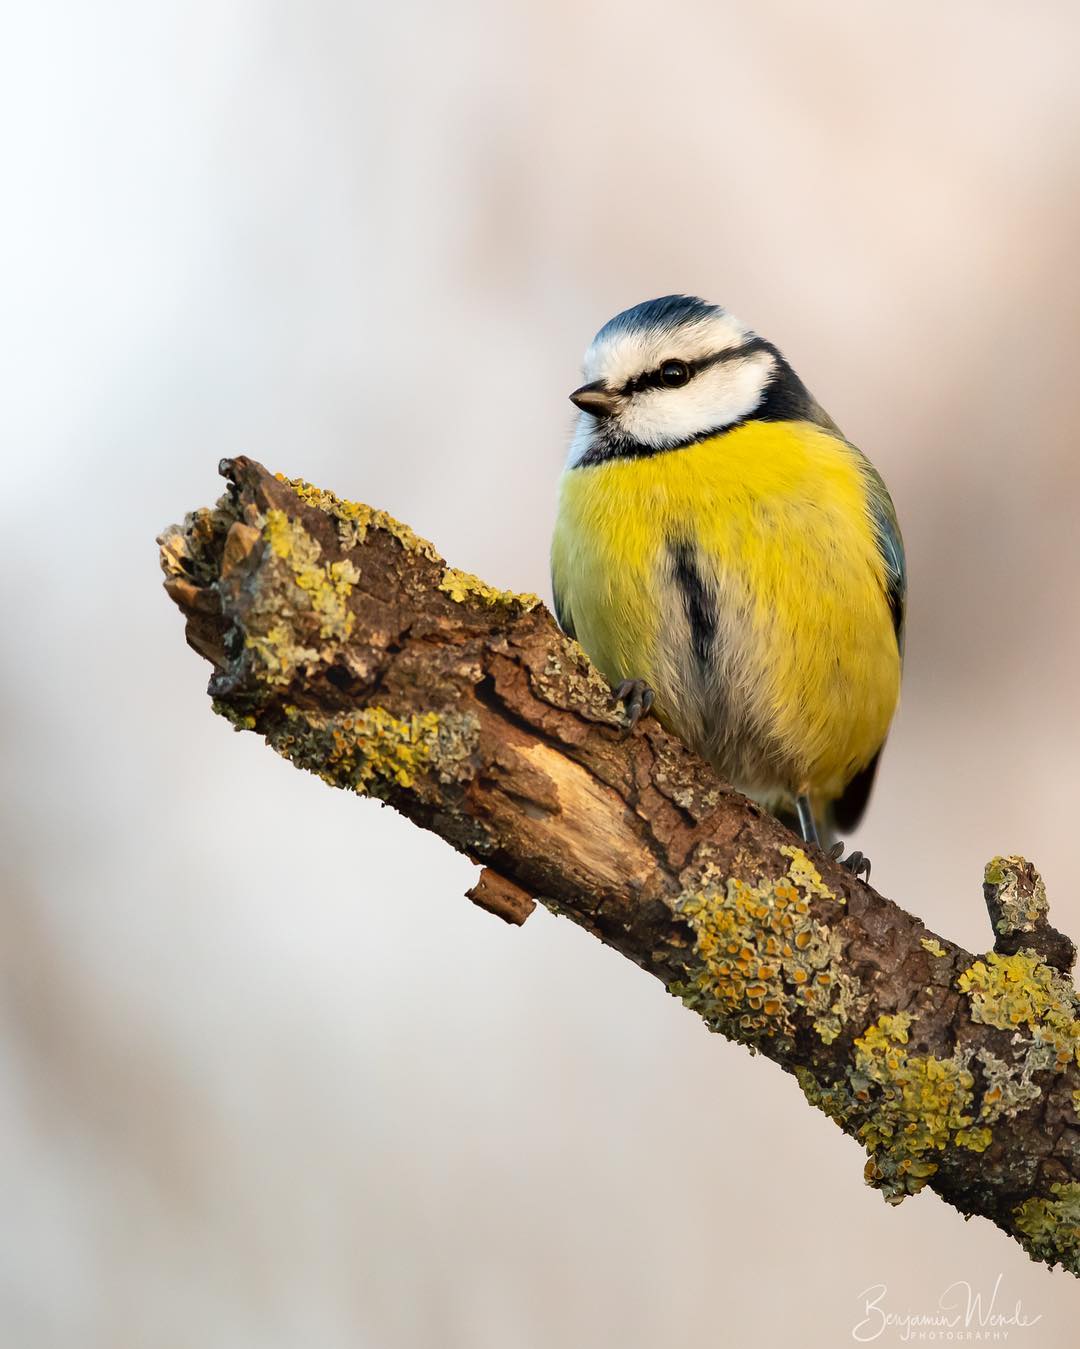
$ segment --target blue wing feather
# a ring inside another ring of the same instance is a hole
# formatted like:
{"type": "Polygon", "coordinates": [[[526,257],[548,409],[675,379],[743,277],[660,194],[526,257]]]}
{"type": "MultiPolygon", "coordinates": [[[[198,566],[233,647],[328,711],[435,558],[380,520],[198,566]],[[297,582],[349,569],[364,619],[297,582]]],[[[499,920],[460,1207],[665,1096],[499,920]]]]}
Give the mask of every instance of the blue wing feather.
{"type": "MultiPolygon", "coordinates": [[[[894,506],[882,479],[864,457],[867,479],[869,508],[879,551],[885,565],[885,597],[890,609],[899,652],[903,659],[907,585],[906,559],[903,542],[894,506]]],[[[865,810],[875,777],[881,752],[880,748],[871,762],[848,783],[840,797],[832,803],[831,815],[833,823],[842,830],[849,831],[857,826],[865,810]]]]}
{"type": "Polygon", "coordinates": [[[903,652],[907,584],[906,561],[902,538],[891,501],[886,497],[889,509],[883,510],[878,502],[872,502],[872,511],[878,544],[886,569],[886,595],[891,611],[898,644],[902,656],[903,652]]]}
{"type": "Polygon", "coordinates": [[[564,597],[561,593],[556,583],[553,574],[552,579],[552,586],[555,614],[561,628],[571,639],[576,639],[576,634],[570,609],[564,597]]]}

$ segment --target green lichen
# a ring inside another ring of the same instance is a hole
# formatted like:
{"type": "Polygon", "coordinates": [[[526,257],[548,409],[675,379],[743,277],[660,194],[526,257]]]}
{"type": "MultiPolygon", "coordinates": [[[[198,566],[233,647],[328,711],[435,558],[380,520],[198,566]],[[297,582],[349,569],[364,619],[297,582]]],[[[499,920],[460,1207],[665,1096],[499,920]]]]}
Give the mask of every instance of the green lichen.
{"type": "Polygon", "coordinates": [[[408,526],[383,511],[361,503],[342,499],[301,479],[290,479],[281,474],[276,474],[277,479],[291,487],[303,502],[322,511],[336,520],[340,543],[348,551],[364,541],[369,529],[383,530],[393,536],[407,551],[417,553],[434,562],[440,562],[441,558],[432,544],[419,536],[408,526]]]}
{"type": "Polygon", "coordinates": [[[1080,1090],[1074,1090],[1072,1093],[1072,1101],[1074,1110],[1077,1115],[1080,1116],[1080,1090]]]}
{"type": "Polygon", "coordinates": [[[996,931],[1002,934],[1034,931],[1038,922],[1045,919],[1048,911],[1048,901],[1044,882],[1030,867],[1025,858],[1018,856],[997,856],[987,863],[984,873],[984,883],[996,887],[999,912],[995,925],[996,931]],[[1025,894],[1025,873],[1034,878],[1030,894],[1025,894]]]}
{"type": "Polygon", "coordinates": [[[332,786],[345,788],[363,795],[382,796],[392,788],[417,789],[424,774],[434,776],[440,783],[463,782],[472,776],[471,756],[477,745],[479,725],[473,714],[428,711],[400,719],[379,705],[329,717],[288,705],[284,723],[269,731],[268,738],[273,748],[300,767],[314,772],[332,786]]]}
{"type": "Polygon", "coordinates": [[[522,613],[530,611],[541,603],[539,596],[531,593],[520,593],[498,589],[490,586],[474,575],[455,568],[445,568],[438,588],[459,603],[474,600],[491,607],[500,606],[510,608],[522,613]]]}
{"type": "Polygon", "coordinates": [[[1012,1214],[1015,1226],[1025,1248],[1033,1258],[1046,1262],[1052,1267],[1059,1262],[1074,1274],[1080,1272],[1080,1184],[1073,1182],[1051,1184],[1050,1188],[1053,1198],[1030,1198],[1015,1208],[1012,1214]]]}
{"type": "Polygon", "coordinates": [[[794,1074],[806,1099],[813,1107],[822,1111],[843,1128],[849,1128],[852,1117],[852,1095],[846,1079],[834,1083],[820,1080],[808,1066],[799,1065],[794,1068],[794,1074]]]}
{"type": "Polygon", "coordinates": [[[934,957],[941,958],[947,955],[946,951],[935,938],[925,938],[920,940],[921,947],[934,957]]]}
{"type": "Polygon", "coordinates": [[[243,712],[228,702],[215,698],[211,702],[212,710],[218,715],[229,721],[237,731],[244,730],[253,730],[257,724],[255,716],[243,712]]]}
{"type": "Polygon", "coordinates": [[[990,952],[959,975],[959,989],[970,997],[972,1020],[1005,1030],[1029,1029],[1035,1045],[1053,1049],[1051,1060],[1046,1066],[1062,1069],[1072,1062],[1080,1063],[1080,1024],[1077,995],[1070,981],[1028,950],[1012,955],[990,952]]]}
{"type": "Polygon", "coordinates": [[[839,934],[811,915],[810,899],[818,896],[839,905],[845,902],[828,888],[802,849],[786,846],[780,850],[788,859],[787,871],[778,879],[765,879],[754,885],[738,878],[724,878],[712,864],[706,862],[676,905],[694,932],[699,966],[696,978],[673,987],[673,991],[702,1016],[710,1026],[753,1046],[765,1038],[790,1038],[794,1033],[794,1013],[805,1014],[824,1043],[833,1042],[849,1014],[857,992],[853,978],[842,969],[839,934]]]}

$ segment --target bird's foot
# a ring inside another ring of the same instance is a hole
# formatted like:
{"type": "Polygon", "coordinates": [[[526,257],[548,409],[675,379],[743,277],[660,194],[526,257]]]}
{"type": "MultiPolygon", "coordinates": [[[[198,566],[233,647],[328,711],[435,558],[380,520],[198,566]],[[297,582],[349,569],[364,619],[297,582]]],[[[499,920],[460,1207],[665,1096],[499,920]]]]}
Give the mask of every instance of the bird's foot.
{"type": "Polygon", "coordinates": [[[839,861],[840,865],[850,870],[856,878],[861,878],[868,882],[870,877],[871,869],[870,859],[863,853],[857,850],[852,851],[847,857],[843,856],[844,846],[843,842],[837,842],[829,848],[828,855],[831,859],[839,861]]]}
{"type": "Polygon", "coordinates": [[[650,711],[654,700],[653,690],[642,679],[624,680],[612,692],[612,702],[616,704],[620,703],[624,705],[628,723],[626,729],[628,733],[633,731],[640,719],[650,711]]]}

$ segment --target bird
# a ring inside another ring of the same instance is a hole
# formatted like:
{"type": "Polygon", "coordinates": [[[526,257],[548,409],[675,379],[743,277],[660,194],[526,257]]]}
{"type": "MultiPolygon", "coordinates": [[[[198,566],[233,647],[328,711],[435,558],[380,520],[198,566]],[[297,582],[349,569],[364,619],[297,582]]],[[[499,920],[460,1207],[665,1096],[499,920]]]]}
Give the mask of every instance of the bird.
{"type": "Polygon", "coordinates": [[[868,881],[870,860],[858,850],[845,857],[836,834],[854,830],[863,815],[900,693],[907,589],[905,552],[895,509],[882,477],[813,397],[781,351],[722,307],[691,295],[669,295],[627,308],[602,326],[584,356],[584,383],[569,395],[578,412],[560,484],[550,557],[555,616],[607,680],[631,730],[649,711],[726,780],[868,881]]]}

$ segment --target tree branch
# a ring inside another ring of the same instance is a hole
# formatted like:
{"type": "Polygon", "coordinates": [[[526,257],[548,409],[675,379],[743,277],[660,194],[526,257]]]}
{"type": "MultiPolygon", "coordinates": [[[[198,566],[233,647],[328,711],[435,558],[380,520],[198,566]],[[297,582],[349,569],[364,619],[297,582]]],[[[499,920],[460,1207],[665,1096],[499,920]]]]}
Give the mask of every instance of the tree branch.
{"type": "Polygon", "coordinates": [[[984,1215],[1022,1243],[1033,1257],[1080,1274],[1080,1004],[1070,979],[1073,944],[1048,925],[1043,882],[1022,858],[997,858],[987,866],[985,894],[995,932],[995,950],[976,959],[794,837],[764,811],[725,785],[651,718],[627,737],[604,682],[535,597],[501,592],[445,565],[432,546],[384,513],[278,477],[243,457],[220,465],[231,486],[215,508],[196,511],[159,539],[166,589],[186,615],[188,642],[214,665],[209,687],[215,710],[331,784],[381,798],[485,867],[469,898],[506,920],[521,924],[539,901],[580,924],[653,975],[719,1032],[767,1056],[795,1075],[806,1097],[867,1148],[866,1179],[894,1203],[928,1185],[966,1215],[984,1215]]]}

